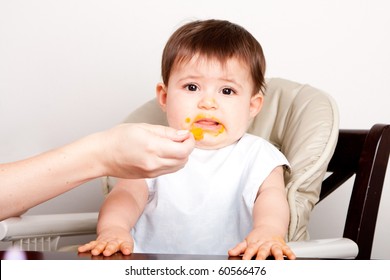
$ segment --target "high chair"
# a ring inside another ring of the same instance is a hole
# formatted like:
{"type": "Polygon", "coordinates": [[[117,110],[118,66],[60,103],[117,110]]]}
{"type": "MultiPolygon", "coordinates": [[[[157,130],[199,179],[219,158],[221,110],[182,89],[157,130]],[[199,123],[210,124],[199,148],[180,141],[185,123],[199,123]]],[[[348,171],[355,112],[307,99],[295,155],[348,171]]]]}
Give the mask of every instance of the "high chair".
{"type": "MultiPolygon", "coordinates": [[[[347,258],[370,259],[379,203],[389,155],[390,139],[389,125],[375,125],[372,129],[354,130],[339,130],[339,118],[337,106],[332,98],[324,92],[312,86],[278,78],[268,79],[263,108],[250,126],[248,132],[267,139],[285,154],[291,165],[291,173],[285,173],[286,191],[290,208],[290,224],[286,238],[298,257],[347,258]],[[311,240],[307,227],[313,207],[353,175],[356,175],[346,220],[344,234],[331,239],[311,240]],[[325,179],[327,171],[332,174],[325,179]]],[[[45,215],[16,217],[0,222],[0,240],[12,241],[14,245],[25,250],[56,250],[60,236],[91,234],[96,230],[97,213],[81,213],[77,214],[45,215]]],[[[125,121],[167,125],[165,116],[154,98],[130,114],[125,121]]],[[[114,178],[103,178],[105,192],[108,193],[112,187],[114,178]]]]}

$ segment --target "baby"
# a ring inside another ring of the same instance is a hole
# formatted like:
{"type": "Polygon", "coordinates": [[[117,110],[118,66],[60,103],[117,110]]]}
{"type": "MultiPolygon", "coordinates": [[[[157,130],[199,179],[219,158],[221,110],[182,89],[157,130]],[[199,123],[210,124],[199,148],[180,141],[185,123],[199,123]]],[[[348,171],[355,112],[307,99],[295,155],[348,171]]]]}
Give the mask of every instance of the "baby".
{"type": "Polygon", "coordinates": [[[296,258],[284,241],[289,222],[289,212],[283,176],[284,168],[288,168],[288,161],[273,145],[261,138],[246,133],[248,126],[261,109],[263,104],[265,61],[260,44],[250,33],[240,26],[224,20],[205,20],[188,23],[174,32],[165,46],[162,59],[162,82],[156,86],[157,99],[171,127],[192,131],[196,140],[196,146],[184,168],[174,173],[144,180],[119,179],[101,208],[97,229],[98,239],[78,248],[80,252],[91,251],[93,255],[103,254],[108,256],[120,250],[125,255],[134,252],[185,254],[228,254],[232,256],[243,255],[243,259],[265,259],[272,255],[275,259],[296,258]]]}

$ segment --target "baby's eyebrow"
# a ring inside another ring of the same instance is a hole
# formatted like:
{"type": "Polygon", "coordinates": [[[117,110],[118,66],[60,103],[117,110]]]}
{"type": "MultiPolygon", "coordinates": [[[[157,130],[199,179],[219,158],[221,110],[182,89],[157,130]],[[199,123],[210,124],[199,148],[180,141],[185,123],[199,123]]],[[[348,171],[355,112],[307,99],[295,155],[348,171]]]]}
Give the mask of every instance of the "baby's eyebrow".
{"type": "Polygon", "coordinates": [[[225,81],[230,83],[239,84],[234,78],[221,78],[221,80],[225,81]]]}
{"type": "Polygon", "coordinates": [[[221,78],[222,81],[233,84],[238,87],[242,88],[242,86],[239,82],[234,79],[228,78],[221,78]]]}
{"type": "Polygon", "coordinates": [[[198,75],[200,76],[194,75],[189,75],[184,77],[183,77],[178,80],[179,82],[187,80],[196,80],[202,78],[202,76],[198,75]]]}

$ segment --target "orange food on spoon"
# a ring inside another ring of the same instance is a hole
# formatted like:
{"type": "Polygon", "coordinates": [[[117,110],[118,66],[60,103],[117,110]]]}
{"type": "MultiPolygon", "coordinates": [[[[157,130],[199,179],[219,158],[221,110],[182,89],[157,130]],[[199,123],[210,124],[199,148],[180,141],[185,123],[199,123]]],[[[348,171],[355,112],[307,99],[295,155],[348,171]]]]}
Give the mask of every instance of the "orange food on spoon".
{"type": "Polygon", "coordinates": [[[196,141],[202,140],[204,136],[204,132],[202,128],[198,127],[195,127],[191,128],[190,132],[193,134],[196,141]]]}

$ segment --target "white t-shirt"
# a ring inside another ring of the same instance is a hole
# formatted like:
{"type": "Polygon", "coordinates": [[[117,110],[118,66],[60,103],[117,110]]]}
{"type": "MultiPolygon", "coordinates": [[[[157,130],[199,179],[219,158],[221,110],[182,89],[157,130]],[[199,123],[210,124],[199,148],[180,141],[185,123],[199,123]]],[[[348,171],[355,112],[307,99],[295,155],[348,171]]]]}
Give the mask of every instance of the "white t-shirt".
{"type": "Polygon", "coordinates": [[[255,199],[260,186],[275,167],[288,164],[287,158],[271,144],[262,138],[248,134],[245,134],[237,143],[217,150],[210,150],[194,149],[189,158],[188,162],[184,168],[174,173],[147,180],[149,191],[149,199],[144,211],[134,228],[132,232],[135,243],[134,252],[155,253],[196,254],[215,254],[226,255],[227,251],[243,240],[252,228],[252,211],[255,199]]]}

